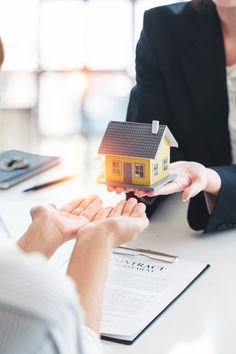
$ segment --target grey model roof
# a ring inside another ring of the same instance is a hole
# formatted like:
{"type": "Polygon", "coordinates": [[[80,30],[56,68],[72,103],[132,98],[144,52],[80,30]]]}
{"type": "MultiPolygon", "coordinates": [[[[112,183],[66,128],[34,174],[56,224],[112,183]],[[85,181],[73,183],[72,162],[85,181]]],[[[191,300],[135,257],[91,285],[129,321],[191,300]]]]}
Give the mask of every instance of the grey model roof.
{"type": "Polygon", "coordinates": [[[163,138],[166,136],[169,141],[171,146],[178,147],[178,144],[174,138],[170,131],[166,125],[160,125],[159,130],[157,134],[152,134],[152,124],[144,123],[128,122],[124,122],[110,121],[98,151],[99,154],[104,154],[120,156],[136,157],[140,158],[155,159],[158,149],[163,138]]]}

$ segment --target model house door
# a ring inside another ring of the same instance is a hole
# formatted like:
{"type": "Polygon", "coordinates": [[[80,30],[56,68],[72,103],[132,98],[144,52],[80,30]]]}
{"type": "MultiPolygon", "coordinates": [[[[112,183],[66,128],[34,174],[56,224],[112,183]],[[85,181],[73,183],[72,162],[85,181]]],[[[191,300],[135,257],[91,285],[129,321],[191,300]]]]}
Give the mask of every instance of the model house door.
{"type": "Polygon", "coordinates": [[[127,183],[132,183],[132,164],[130,163],[124,163],[124,182],[127,183]]]}

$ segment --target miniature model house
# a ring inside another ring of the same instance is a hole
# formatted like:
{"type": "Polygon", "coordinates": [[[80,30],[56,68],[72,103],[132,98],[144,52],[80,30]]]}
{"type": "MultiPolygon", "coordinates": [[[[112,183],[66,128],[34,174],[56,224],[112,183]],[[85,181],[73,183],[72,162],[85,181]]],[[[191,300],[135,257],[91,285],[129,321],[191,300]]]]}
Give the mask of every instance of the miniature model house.
{"type": "Polygon", "coordinates": [[[119,186],[133,187],[141,189],[155,189],[158,185],[166,183],[175,178],[176,176],[170,176],[169,166],[170,158],[170,147],[179,147],[177,142],[166,125],[159,125],[159,121],[153,121],[152,124],[131,122],[123,122],[111,121],[109,123],[97,153],[105,155],[106,179],[103,183],[119,186]]]}

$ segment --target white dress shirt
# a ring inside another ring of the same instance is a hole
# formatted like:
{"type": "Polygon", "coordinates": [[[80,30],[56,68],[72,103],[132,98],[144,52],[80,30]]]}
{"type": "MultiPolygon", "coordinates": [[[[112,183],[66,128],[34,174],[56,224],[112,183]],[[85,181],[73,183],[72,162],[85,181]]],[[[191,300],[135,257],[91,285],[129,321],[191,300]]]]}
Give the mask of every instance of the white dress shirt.
{"type": "Polygon", "coordinates": [[[0,354],[97,354],[101,353],[101,344],[99,339],[95,333],[90,329],[83,325],[83,319],[82,312],[75,284],[71,278],[62,274],[58,269],[48,263],[46,258],[40,254],[27,254],[9,241],[0,236],[0,354]]]}

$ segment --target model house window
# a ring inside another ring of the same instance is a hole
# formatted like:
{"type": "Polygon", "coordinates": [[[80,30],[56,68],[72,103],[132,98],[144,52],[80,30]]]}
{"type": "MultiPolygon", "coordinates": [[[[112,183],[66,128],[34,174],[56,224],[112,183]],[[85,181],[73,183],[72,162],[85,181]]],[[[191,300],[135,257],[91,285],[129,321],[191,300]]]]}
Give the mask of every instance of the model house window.
{"type": "Polygon", "coordinates": [[[143,164],[135,164],[134,167],[135,172],[134,170],[135,176],[137,178],[144,178],[145,174],[145,165],[143,164]]]}
{"type": "Polygon", "coordinates": [[[154,163],[153,168],[153,175],[156,176],[158,175],[158,163],[154,163]]]}
{"type": "Polygon", "coordinates": [[[122,165],[120,161],[112,161],[112,174],[117,175],[121,175],[121,173],[122,165]]]}
{"type": "Polygon", "coordinates": [[[163,171],[167,171],[168,169],[168,158],[164,158],[166,159],[163,159],[163,171]]]}

